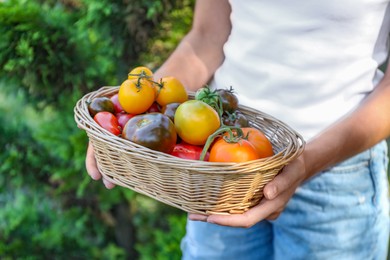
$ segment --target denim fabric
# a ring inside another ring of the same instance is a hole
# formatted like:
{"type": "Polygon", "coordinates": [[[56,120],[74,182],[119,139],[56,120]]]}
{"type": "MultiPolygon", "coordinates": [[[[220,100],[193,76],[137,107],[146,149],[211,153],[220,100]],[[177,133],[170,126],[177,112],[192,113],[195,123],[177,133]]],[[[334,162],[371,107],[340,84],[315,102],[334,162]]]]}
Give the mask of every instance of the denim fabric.
{"type": "Polygon", "coordinates": [[[183,259],[222,259],[226,260],[283,259],[302,259],[381,260],[386,260],[389,237],[389,199],[387,175],[387,146],[384,141],[372,148],[337,165],[319,174],[299,187],[283,212],[276,221],[263,221],[248,229],[227,227],[201,222],[187,221],[187,233],[182,241],[183,259]]]}

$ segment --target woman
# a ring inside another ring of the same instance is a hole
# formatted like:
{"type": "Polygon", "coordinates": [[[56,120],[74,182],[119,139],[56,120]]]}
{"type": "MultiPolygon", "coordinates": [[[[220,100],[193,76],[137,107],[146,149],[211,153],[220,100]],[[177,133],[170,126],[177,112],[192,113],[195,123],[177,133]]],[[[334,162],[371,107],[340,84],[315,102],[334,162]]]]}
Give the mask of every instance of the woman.
{"type": "MultiPolygon", "coordinates": [[[[387,60],[390,22],[389,0],[379,1],[343,1],[329,0],[311,1],[199,0],[196,4],[192,28],[169,58],[155,74],[156,78],[172,75],[180,79],[188,89],[195,90],[210,82],[212,87],[225,88],[233,85],[241,103],[266,112],[287,123],[303,135],[307,142],[305,150],[301,156],[284,168],[280,174],[264,188],[264,199],[256,206],[243,214],[226,216],[214,215],[208,216],[189,214],[187,233],[182,243],[183,259],[386,259],[389,234],[389,215],[388,184],[386,175],[387,157],[387,147],[384,141],[390,134],[390,68],[384,74],[377,68],[387,60]]],[[[91,147],[88,151],[86,164],[88,172],[95,180],[100,178],[91,147]]],[[[108,189],[114,185],[105,181],[108,189]]]]}

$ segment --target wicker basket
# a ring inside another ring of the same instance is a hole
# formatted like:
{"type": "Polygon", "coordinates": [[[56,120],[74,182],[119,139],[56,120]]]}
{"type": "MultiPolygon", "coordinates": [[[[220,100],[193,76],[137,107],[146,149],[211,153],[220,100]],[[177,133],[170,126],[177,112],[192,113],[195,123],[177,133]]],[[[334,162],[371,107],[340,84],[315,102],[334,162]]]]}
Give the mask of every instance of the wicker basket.
{"type": "MultiPolygon", "coordinates": [[[[287,164],[298,156],[303,150],[305,142],[299,134],[282,122],[264,113],[241,105],[238,109],[249,118],[251,126],[262,130],[271,141],[274,149],[275,155],[271,157],[243,163],[220,163],[188,160],[179,158],[143,147],[125,139],[113,135],[98,125],[88,113],[87,102],[98,96],[110,96],[118,92],[118,87],[103,87],[98,90],[87,94],[78,101],[74,109],[76,123],[81,128],[85,130],[94,148],[99,170],[105,178],[117,185],[125,187],[187,212],[205,214],[227,214],[242,213],[259,203],[263,195],[263,187],[287,164]]],[[[189,93],[190,98],[193,98],[193,93],[189,93]]]]}

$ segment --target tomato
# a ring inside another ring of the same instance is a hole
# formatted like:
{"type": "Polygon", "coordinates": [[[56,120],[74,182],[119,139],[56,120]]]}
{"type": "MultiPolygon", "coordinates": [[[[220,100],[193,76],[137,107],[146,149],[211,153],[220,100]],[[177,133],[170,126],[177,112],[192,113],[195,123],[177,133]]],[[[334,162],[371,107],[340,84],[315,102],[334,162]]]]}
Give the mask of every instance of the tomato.
{"type": "Polygon", "coordinates": [[[227,142],[224,138],[220,138],[211,146],[210,150],[209,161],[212,162],[245,162],[258,159],[260,158],[256,150],[252,144],[248,141],[244,139],[240,139],[239,141],[232,143],[227,142]]]}
{"type": "Polygon", "coordinates": [[[222,115],[222,118],[224,125],[229,126],[245,127],[249,127],[249,121],[245,115],[238,110],[237,110],[232,113],[227,112],[222,115]]]}
{"type": "Polygon", "coordinates": [[[93,117],[99,112],[106,111],[111,113],[115,113],[115,110],[113,102],[107,97],[95,97],[88,105],[88,110],[91,116],[93,117]]]}
{"type": "Polygon", "coordinates": [[[196,100],[200,100],[206,103],[216,109],[218,109],[219,105],[219,96],[216,91],[217,90],[212,90],[207,86],[197,90],[195,94],[195,98],[196,100]]]}
{"type": "Polygon", "coordinates": [[[188,95],[184,86],[177,78],[173,77],[164,77],[162,78],[161,78],[159,83],[157,86],[157,96],[156,100],[159,105],[164,106],[170,103],[182,103],[188,100],[188,95]]]}
{"type": "MultiPolygon", "coordinates": [[[[180,158],[194,160],[199,160],[203,149],[203,147],[189,144],[182,142],[177,144],[176,144],[171,154],[172,155],[180,158]]],[[[204,159],[204,161],[207,161],[209,156],[209,155],[208,151],[204,159]]]]}
{"type": "Polygon", "coordinates": [[[101,111],[103,112],[98,112],[94,117],[94,121],[96,122],[103,128],[115,135],[117,135],[117,136],[121,134],[121,127],[120,127],[117,119],[112,113],[105,111],[101,111]]]}
{"type": "Polygon", "coordinates": [[[135,79],[131,80],[125,80],[121,85],[118,92],[118,98],[120,104],[127,113],[134,114],[140,114],[146,112],[153,103],[155,99],[155,93],[154,89],[152,85],[149,81],[145,80],[138,80],[135,79]]]}
{"type": "Polygon", "coordinates": [[[153,73],[148,67],[142,66],[138,66],[131,70],[128,75],[128,79],[137,79],[141,76],[145,77],[149,79],[153,79],[153,73]]]}
{"type": "Polygon", "coordinates": [[[223,111],[226,111],[232,113],[236,110],[238,109],[238,102],[239,102],[237,97],[234,93],[232,88],[228,89],[217,89],[217,92],[222,102],[222,107],[223,111]]]}
{"type": "Polygon", "coordinates": [[[273,148],[271,143],[264,133],[259,130],[255,128],[247,127],[243,127],[245,128],[241,128],[243,132],[244,136],[247,136],[249,143],[250,141],[258,153],[261,159],[262,158],[268,157],[274,155],[273,148]]]}
{"type": "Polygon", "coordinates": [[[122,137],[133,142],[151,149],[154,150],[167,153],[171,153],[173,150],[177,140],[177,136],[174,125],[170,119],[166,116],[160,113],[149,113],[147,114],[137,115],[130,119],[125,126],[122,133],[122,137]]]}
{"type": "Polygon", "coordinates": [[[117,113],[116,116],[117,119],[119,124],[122,128],[123,129],[126,124],[131,118],[135,116],[135,114],[130,114],[123,112],[119,113],[117,113]]]}
{"type": "Polygon", "coordinates": [[[181,139],[190,144],[197,145],[204,145],[208,137],[216,131],[220,126],[220,119],[217,112],[213,108],[207,104],[201,101],[197,100],[189,100],[179,105],[174,116],[174,122],[176,130],[181,139]]]}
{"type": "Polygon", "coordinates": [[[162,107],[161,112],[162,113],[165,115],[167,115],[174,123],[174,116],[176,111],[178,107],[181,103],[171,103],[162,107]]]}
{"type": "Polygon", "coordinates": [[[148,108],[147,113],[158,112],[162,111],[161,110],[161,109],[158,103],[155,102],[148,108]]]}
{"type": "Polygon", "coordinates": [[[120,112],[124,111],[122,107],[119,102],[118,95],[118,93],[117,93],[112,96],[110,98],[114,106],[115,112],[118,113],[122,113],[120,112]]]}

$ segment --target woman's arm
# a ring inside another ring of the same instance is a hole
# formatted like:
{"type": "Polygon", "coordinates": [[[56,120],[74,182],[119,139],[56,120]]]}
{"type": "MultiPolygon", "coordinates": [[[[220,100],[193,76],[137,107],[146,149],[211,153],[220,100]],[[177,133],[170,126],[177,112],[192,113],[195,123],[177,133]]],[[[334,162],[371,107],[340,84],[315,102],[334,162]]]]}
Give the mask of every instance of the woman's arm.
{"type": "Polygon", "coordinates": [[[220,66],[224,59],[223,50],[223,46],[229,37],[231,28],[230,17],[231,8],[228,0],[200,0],[196,2],[192,27],[190,31],[183,39],[176,49],[162,66],[155,72],[155,80],[164,76],[175,76],[190,90],[195,90],[208,83],[217,68],[220,66]]]}
{"type": "Polygon", "coordinates": [[[242,214],[226,216],[214,215],[209,216],[190,214],[190,219],[205,221],[222,225],[233,226],[249,227],[264,219],[273,219],[277,218],[300,184],[320,171],[325,169],[371,147],[380,141],[390,136],[390,64],[383,79],[375,89],[374,91],[369,94],[357,109],[329,127],[308,143],[302,155],[284,168],[283,171],[264,187],[264,194],[265,198],[256,206],[242,214]]]}

